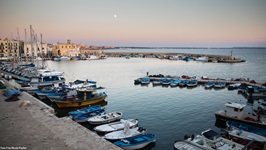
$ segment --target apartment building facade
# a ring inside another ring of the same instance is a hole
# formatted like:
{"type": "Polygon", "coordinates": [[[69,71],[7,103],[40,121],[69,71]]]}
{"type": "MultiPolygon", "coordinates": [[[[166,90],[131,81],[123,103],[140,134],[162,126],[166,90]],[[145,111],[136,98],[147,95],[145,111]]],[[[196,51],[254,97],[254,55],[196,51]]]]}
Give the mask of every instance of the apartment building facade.
{"type": "Polygon", "coordinates": [[[12,39],[4,38],[5,39],[0,39],[0,57],[17,57],[19,56],[21,51],[22,51],[22,44],[24,44],[20,41],[12,39]]]}

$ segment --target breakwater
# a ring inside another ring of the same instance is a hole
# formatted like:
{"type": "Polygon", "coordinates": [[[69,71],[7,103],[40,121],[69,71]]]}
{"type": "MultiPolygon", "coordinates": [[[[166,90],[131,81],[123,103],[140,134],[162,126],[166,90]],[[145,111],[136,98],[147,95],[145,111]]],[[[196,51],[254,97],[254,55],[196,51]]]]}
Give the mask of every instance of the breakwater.
{"type": "MultiPolygon", "coordinates": [[[[34,97],[25,92],[23,92],[18,101],[7,102],[3,100],[7,98],[2,94],[0,94],[0,110],[1,108],[0,138],[1,139],[0,146],[8,148],[15,147],[26,149],[37,149],[39,150],[54,149],[74,150],[73,149],[85,150],[89,149],[94,150],[104,150],[108,149],[113,150],[120,150],[120,148],[100,137],[95,133],[68,118],[60,118],[56,117],[54,113],[54,109],[40,101],[34,97]]],[[[11,82],[6,81],[2,79],[8,88],[13,88],[15,85],[11,82]]],[[[0,92],[3,93],[3,90],[0,92]]]]}
{"type": "Polygon", "coordinates": [[[205,54],[201,54],[185,53],[181,53],[163,52],[112,52],[104,51],[103,53],[109,57],[123,57],[127,56],[134,57],[139,57],[156,58],[168,58],[173,56],[177,56],[179,55],[187,57],[195,57],[193,58],[202,57],[207,57],[211,59],[212,60],[216,60],[219,62],[235,63],[238,62],[244,62],[246,61],[235,57],[231,55],[223,55],[205,54]]]}

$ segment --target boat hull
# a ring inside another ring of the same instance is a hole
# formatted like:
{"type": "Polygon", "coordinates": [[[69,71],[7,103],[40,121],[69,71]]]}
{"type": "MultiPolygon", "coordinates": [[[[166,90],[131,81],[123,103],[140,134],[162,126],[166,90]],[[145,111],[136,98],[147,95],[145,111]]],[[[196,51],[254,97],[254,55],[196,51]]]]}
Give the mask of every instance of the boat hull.
{"type": "Polygon", "coordinates": [[[78,107],[87,106],[98,103],[104,101],[107,96],[108,95],[103,95],[105,96],[101,96],[101,97],[90,100],[84,101],[61,101],[53,100],[54,103],[56,103],[56,105],[60,108],[78,107]]]}
{"type": "Polygon", "coordinates": [[[240,119],[226,116],[216,113],[215,114],[216,120],[219,120],[224,122],[229,121],[235,121],[248,124],[254,126],[266,129],[266,124],[262,124],[257,122],[245,120],[240,119]]]}

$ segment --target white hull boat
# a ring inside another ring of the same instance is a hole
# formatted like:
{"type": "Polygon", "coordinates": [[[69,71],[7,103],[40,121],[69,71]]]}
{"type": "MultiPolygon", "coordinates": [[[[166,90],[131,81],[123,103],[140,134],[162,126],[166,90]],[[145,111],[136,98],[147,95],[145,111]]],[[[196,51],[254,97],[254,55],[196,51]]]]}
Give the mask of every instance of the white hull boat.
{"type": "Polygon", "coordinates": [[[128,129],[124,128],[124,130],[122,130],[111,132],[105,135],[104,138],[108,140],[118,140],[131,137],[136,136],[141,134],[145,134],[147,131],[147,130],[141,127],[134,127],[136,128],[128,129]]]}
{"type": "Polygon", "coordinates": [[[98,132],[106,132],[104,133],[111,132],[121,130],[123,130],[127,125],[128,123],[129,127],[130,128],[134,127],[138,125],[138,120],[136,119],[129,119],[125,120],[121,119],[120,121],[107,124],[101,125],[95,127],[94,130],[98,132]]]}
{"type": "Polygon", "coordinates": [[[185,141],[191,144],[196,146],[197,147],[207,150],[243,150],[241,149],[245,147],[244,146],[240,144],[234,142],[221,137],[219,134],[210,129],[207,130],[202,132],[202,135],[195,135],[197,136],[192,135],[188,138],[185,141]]]}
{"type": "Polygon", "coordinates": [[[93,117],[88,119],[88,122],[93,125],[98,125],[112,122],[117,121],[121,119],[123,114],[121,113],[123,112],[110,112],[112,113],[102,114],[103,115],[93,117]]]}

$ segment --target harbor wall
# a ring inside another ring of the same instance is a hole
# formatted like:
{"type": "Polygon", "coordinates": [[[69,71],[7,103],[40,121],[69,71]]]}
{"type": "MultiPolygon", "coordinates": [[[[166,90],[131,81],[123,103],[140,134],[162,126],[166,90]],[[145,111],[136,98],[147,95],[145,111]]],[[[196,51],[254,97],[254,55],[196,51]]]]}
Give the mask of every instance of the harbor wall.
{"type": "Polygon", "coordinates": [[[233,60],[234,58],[233,56],[225,55],[221,55],[205,54],[201,54],[185,53],[178,53],[162,52],[110,52],[104,51],[103,53],[109,56],[113,56],[128,55],[134,55],[132,56],[143,55],[148,57],[152,57],[160,55],[160,56],[165,55],[173,56],[180,55],[194,57],[200,57],[204,56],[212,58],[216,58],[218,60],[233,60]]]}
{"type": "MultiPolygon", "coordinates": [[[[120,148],[102,138],[95,133],[77,123],[71,119],[67,117],[62,118],[58,118],[55,114],[54,109],[32,96],[25,92],[22,92],[22,96],[18,96],[19,100],[17,101],[5,102],[6,97],[3,94],[4,90],[0,90],[1,91],[0,98],[0,109],[1,113],[0,120],[0,148],[4,149],[17,148],[24,149],[49,150],[47,149],[56,150],[71,150],[75,149],[82,150],[120,150],[120,148]]],[[[9,82],[0,78],[5,84],[9,88],[13,88],[12,82],[9,82]]]]}

